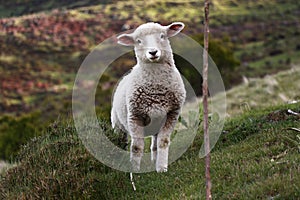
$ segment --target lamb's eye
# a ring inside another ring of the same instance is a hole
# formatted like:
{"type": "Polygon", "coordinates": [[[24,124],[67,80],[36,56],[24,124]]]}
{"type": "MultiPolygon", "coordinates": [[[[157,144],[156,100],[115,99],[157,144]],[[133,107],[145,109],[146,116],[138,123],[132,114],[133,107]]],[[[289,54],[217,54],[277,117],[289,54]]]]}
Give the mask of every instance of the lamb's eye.
{"type": "Polygon", "coordinates": [[[139,39],[138,39],[135,41],[139,44],[141,44],[143,42],[139,39]]]}
{"type": "Polygon", "coordinates": [[[161,39],[165,39],[165,35],[163,34],[161,34],[160,37],[161,39]]]}

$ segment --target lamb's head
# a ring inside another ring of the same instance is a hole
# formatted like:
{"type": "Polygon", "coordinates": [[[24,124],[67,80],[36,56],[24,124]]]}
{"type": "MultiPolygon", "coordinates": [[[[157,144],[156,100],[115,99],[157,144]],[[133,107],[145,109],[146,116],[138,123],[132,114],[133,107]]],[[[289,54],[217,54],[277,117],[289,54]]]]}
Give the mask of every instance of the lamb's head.
{"type": "Polygon", "coordinates": [[[138,27],[135,31],[129,34],[123,34],[117,37],[118,43],[127,46],[134,46],[135,51],[138,62],[149,63],[162,63],[167,60],[172,59],[172,52],[169,40],[168,38],[173,36],[177,34],[184,28],[184,24],[180,22],[175,22],[167,26],[163,26],[157,23],[150,22],[142,25],[138,27]]]}

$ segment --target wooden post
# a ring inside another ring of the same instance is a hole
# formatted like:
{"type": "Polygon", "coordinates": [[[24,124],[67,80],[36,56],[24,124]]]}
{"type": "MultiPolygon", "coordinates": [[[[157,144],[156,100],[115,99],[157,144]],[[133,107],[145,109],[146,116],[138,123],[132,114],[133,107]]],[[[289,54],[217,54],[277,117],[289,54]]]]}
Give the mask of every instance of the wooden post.
{"type": "Polygon", "coordinates": [[[208,120],[208,57],[209,35],[209,0],[205,0],[204,7],[204,12],[205,16],[204,23],[204,41],[203,62],[203,83],[202,87],[203,95],[203,101],[204,121],[203,119],[204,127],[204,135],[205,155],[206,155],[205,160],[205,167],[206,189],[206,200],[211,200],[212,198],[211,191],[211,187],[210,166],[210,147],[209,136],[208,125],[209,127],[208,120]]]}

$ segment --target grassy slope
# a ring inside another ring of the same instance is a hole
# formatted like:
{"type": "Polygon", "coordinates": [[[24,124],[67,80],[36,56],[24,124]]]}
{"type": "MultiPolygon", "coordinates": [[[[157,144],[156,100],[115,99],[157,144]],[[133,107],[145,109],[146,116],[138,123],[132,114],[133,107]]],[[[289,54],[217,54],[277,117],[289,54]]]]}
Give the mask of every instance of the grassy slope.
{"type": "MultiPolygon", "coordinates": [[[[234,117],[243,113],[250,110],[256,110],[263,109],[269,106],[279,105],[291,102],[300,100],[299,92],[300,88],[300,65],[295,65],[291,70],[283,71],[273,75],[268,75],[262,78],[251,78],[249,79],[245,78],[244,83],[237,86],[231,89],[226,92],[226,101],[227,113],[229,117],[234,117]]],[[[212,105],[218,105],[217,103],[224,95],[216,95],[212,100],[214,104],[212,105]]],[[[197,109],[198,103],[192,103],[187,106],[188,110],[193,109],[197,109]]]]}
{"type": "MultiPolygon", "coordinates": [[[[0,194],[4,199],[25,198],[55,198],[64,199],[68,198],[127,199],[135,198],[150,199],[200,199],[204,197],[204,160],[197,157],[201,141],[199,134],[187,153],[176,162],[169,167],[169,172],[164,174],[151,173],[135,175],[137,191],[133,192],[129,179],[129,174],[116,171],[104,166],[88,154],[76,136],[74,128],[70,125],[59,125],[50,130],[46,136],[35,139],[24,148],[19,165],[7,171],[0,179],[0,194]]],[[[216,148],[212,154],[212,162],[213,194],[216,199],[264,199],[272,197],[277,197],[281,199],[296,199],[300,197],[299,188],[300,180],[299,157],[299,140],[295,136],[300,134],[287,129],[299,126],[299,117],[287,115],[285,111],[289,108],[299,112],[299,104],[274,108],[276,112],[270,111],[251,113],[227,122],[225,129],[228,133],[222,136],[216,148]]]]}
{"type": "MultiPolygon", "coordinates": [[[[203,199],[205,193],[204,170],[204,160],[197,157],[202,143],[201,132],[196,136],[193,144],[183,156],[169,167],[169,171],[164,174],[151,173],[134,175],[137,191],[133,192],[129,178],[129,174],[116,171],[104,166],[92,157],[84,148],[78,138],[72,123],[59,122],[48,128],[46,135],[33,140],[24,147],[19,156],[20,161],[17,167],[12,168],[2,175],[0,181],[0,194],[3,198],[14,199],[18,197],[25,198],[40,198],[45,197],[65,199],[65,198],[120,199],[203,199]]],[[[244,110],[240,115],[227,120],[224,129],[225,133],[221,137],[212,153],[212,163],[211,170],[213,181],[213,193],[215,199],[264,199],[273,197],[280,199],[300,199],[299,187],[300,183],[300,133],[290,128],[300,128],[300,117],[288,114],[286,110],[290,109],[296,112],[300,113],[300,103],[269,107],[265,109],[257,109],[244,110]]],[[[109,127],[106,132],[112,139],[116,139],[109,127]]],[[[260,93],[251,99],[263,99],[264,93],[260,93]]],[[[243,93],[246,89],[236,90],[236,94],[243,93]]],[[[290,78],[279,73],[278,77],[290,78]]],[[[257,84],[263,80],[256,80],[257,84]]],[[[229,99],[234,97],[228,95],[229,99]]]]}
{"type": "Polygon", "coordinates": [[[272,76],[268,75],[263,78],[250,79],[243,84],[239,86],[233,88],[227,92],[227,107],[230,115],[234,115],[239,114],[245,110],[258,109],[266,107],[266,106],[282,104],[289,102],[296,101],[300,99],[299,93],[300,89],[300,65],[295,65],[292,69],[287,71],[283,71],[272,76]]]}

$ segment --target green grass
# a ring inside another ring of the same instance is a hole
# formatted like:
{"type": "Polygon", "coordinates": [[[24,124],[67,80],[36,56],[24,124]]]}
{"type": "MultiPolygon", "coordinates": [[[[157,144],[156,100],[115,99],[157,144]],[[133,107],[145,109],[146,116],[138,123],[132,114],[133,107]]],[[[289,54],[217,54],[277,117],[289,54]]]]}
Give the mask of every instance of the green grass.
{"type": "MultiPolygon", "coordinates": [[[[7,199],[24,198],[28,199],[45,198],[72,199],[204,199],[205,190],[204,169],[204,160],[199,158],[198,155],[202,141],[201,132],[197,135],[192,145],[180,159],[169,166],[169,172],[161,174],[154,172],[134,175],[137,191],[133,191],[129,178],[129,174],[111,169],[105,166],[93,158],[82,145],[76,133],[74,126],[69,122],[58,122],[49,127],[46,135],[34,139],[26,145],[20,153],[18,165],[10,169],[1,175],[0,184],[0,197],[7,199]]],[[[287,114],[287,109],[291,109],[296,112],[300,112],[300,103],[273,107],[263,110],[253,110],[227,121],[224,128],[225,133],[221,137],[211,155],[212,162],[211,171],[213,186],[213,195],[215,199],[266,199],[274,197],[281,199],[300,199],[300,171],[299,164],[300,160],[299,137],[300,133],[289,128],[300,128],[299,117],[287,114]]],[[[100,122],[106,129],[107,135],[114,140],[117,139],[105,122],[100,122]]]]}
{"type": "Polygon", "coordinates": [[[299,101],[300,97],[298,92],[295,92],[300,90],[300,66],[298,65],[293,67],[293,69],[286,71],[281,72],[271,76],[268,75],[262,78],[249,79],[247,83],[237,86],[227,91],[227,104],[228,114],[233,116],[240,114],[245,110],[262,109],[268,106],[282,104],[293,101],[299,101]]]}

